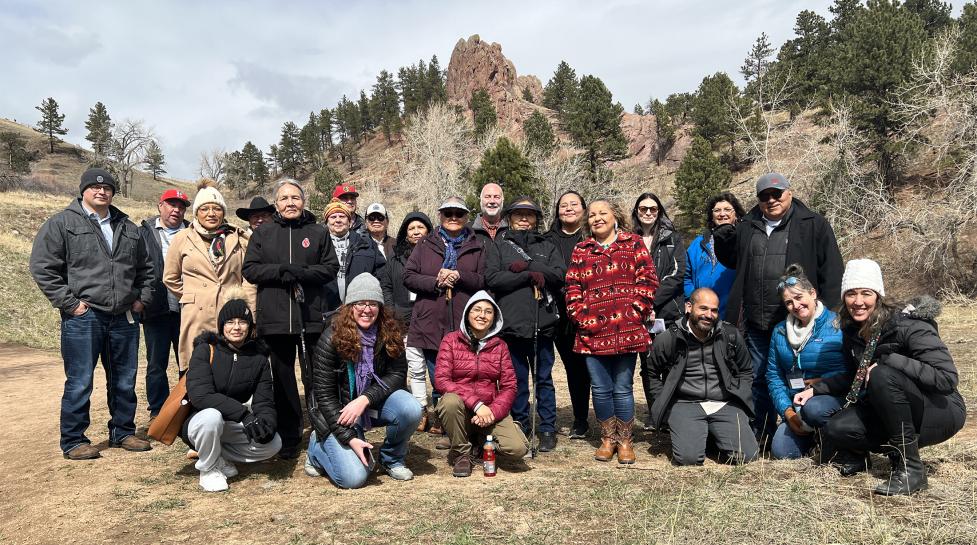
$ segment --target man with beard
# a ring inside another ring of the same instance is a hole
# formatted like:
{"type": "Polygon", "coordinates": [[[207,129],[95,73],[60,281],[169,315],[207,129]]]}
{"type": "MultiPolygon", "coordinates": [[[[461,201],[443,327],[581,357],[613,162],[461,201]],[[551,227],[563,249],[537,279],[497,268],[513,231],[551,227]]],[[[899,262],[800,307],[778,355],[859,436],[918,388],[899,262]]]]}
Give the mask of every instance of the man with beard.
{"type": "Polygon", "coordinates": [[[478,237],[486,241],[493,241],[509,227],[503,217],[504,194],[501,185],[494,183],[488,183],[483,186],[480,193],[480,213],[475,217],[470,226],[478,237]]]}
{"type": "Polygon", "coordinates": [[[656,337],[650,357],[651,385],[654,402],[651,412],[654,426],[660,430],[665,422],[670,430],[674,464],[679,465],[701,465],[705,457],[707,441],[711,436],[720,452],[720,462],[745,463],[758,458],[758,445],[749,424],[753,411],[751,394],[752,372],[751,357],[743,337],[735,327],[718,319],[719,298],[709,287],[694,290],[686,304],[686,316],[672,323],[666,331],[656,337]]]}

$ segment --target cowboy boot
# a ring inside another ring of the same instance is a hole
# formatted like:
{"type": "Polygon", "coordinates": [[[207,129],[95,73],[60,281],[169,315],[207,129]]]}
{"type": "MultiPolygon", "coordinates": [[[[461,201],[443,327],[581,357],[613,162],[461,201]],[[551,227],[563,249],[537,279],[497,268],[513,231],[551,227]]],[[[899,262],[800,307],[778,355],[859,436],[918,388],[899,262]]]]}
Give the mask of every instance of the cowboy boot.
{"type": "Polygon", "coordinates": [[[632,442],[632,433],[634,420],[633,416],[630,420],[624,421],[618,418],[616,427],[618,448],[617,452],[619,464],[635,464],[636,458],[632,442]]]}
{"type": "Polygon", "coordinates": [[[927,488],[928,484],[925,466],[922,462],[919,453],[918,440],[914,439],[910,442],[894,447],[889,453],[890,460],[892,464],[888,480],[875,488],[874,493],[888,496],[895,495],[908,495],[927,488]]]}
{"type": "Polygon", "coordinates": [[[613,459],[616,448],[616,426],[617,418],[613,416],[606,420],[599,421],[602,442],[600,447],[595,451],[594,460],[606,462],[613,459]]]}

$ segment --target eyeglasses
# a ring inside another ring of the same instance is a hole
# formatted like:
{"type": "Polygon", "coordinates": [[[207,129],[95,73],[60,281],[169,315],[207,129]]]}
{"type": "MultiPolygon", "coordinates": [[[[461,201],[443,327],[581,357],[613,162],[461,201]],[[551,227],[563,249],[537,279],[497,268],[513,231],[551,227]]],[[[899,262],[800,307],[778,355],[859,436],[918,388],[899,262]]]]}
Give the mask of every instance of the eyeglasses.
{"type": "Polygon", "coordinates": [[[218,213],[223,211],[222,207],[216,206],[202,206],[196,211],[206,213],[204,214],[218,213]]]}
{"type": "Polygon", "coordinates": [[[225,326],[240,327],[247,327],[249,324],[249,322],[243,319],[238,318],[234,318],[229,320],[225,322],[225,326]]]}
{"type": "Polygon", "coordinates": [[[772,199],[778,201],[783,197],[784,190],[775,189],[777,190],[769,190],[763,192],[757,196],[759,202],[763,203],[767,202],[772,199]]]}
{"type": "Polygon", "coordinates": [[[792,276],[787,278],[780,282],[777,286],[778,290],[782,290],[786,288],[791,288],[795,286],[800,282],[798,278],[792,276]]]}
{"type": "Polygon", "coordinates": [[[582,207],[582,203],[575,201],[570,201],[568,202],[564,202],[559,205],[559,210],[567,210],[578,207],[582,207]]]}
{"type": "Polygon", "coordinates": [[[352,304],[353,308],[360,311],[369,309],[374,311],[380,307],[380,303],[373,301],[359,301],[352,304]]]}
{"type": "Polygon", "coordinates": [[[724,208],[714,208],[710,211],[715,214],[723,213],[728,214],[733,214],[735,211],[735,209],[731,207],[728,207],[724,208]]]}
{"type": "Polygon", "coordinates": [[[472,308],[468,313],[481,316],[490,316],[494,315],[494,309],[488,308],[484,309],[472,308]]]}
{"type": "Polygon", "coordinates": [[[656,214],[658,213],[659,209],[657,206],[639,206],[638,209],[639,214],[645,215],[656,214]]]}
{"type": "Polygon", "coordinates": [[[93,192],[97,194],[101,192],[108,193],[114,193],[112,186],[105,184],[95,184],[87,187],[93,192]]]}
{"type": "Polygon", "coordinates": [[[386,219],[385,216],[377,214],[378,215],[371,215],[367,217],[367,221],[370,222],[382,222],[386,219]]]}
{"type": "Polygon", "coordinates": [[[463,218],[468,215],[468,212],[458,209],[446,209],[441,211],[441,213],[445,218],[458,219],[463,218]]]}

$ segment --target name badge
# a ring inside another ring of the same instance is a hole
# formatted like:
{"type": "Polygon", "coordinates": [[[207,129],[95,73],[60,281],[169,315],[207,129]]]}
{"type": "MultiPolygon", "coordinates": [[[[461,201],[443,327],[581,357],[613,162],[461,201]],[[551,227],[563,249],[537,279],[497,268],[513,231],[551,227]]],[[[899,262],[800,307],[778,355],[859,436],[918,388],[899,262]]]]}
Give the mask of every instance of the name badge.
{"type": "Polygon", "coordinates": [[[788,380],[791,389],[804,389],[805,387],[803,372],[801,369],[795,367],[788,373],[786,377],[788,380]]]}

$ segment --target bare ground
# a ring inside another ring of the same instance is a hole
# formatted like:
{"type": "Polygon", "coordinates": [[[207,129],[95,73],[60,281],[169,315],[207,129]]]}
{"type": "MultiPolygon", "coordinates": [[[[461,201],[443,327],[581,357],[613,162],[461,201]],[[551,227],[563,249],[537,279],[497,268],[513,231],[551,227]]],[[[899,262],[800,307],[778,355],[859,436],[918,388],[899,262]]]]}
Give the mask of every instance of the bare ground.
{"type": "MultiPolygon", "coordinates": [[[[373,477],[365,489],[341,492],[324,479],[305,477],[301,461],[277,461],[243,467],[228,493],[208,494],[198,490],[197,473],[180,443],[168,447],[157,444],[148,454],[107,448],[104,374],[97,370],[90,437],[103,448],[101,460],[81,462],[64,461],[57,447],[59,402],[64,380],[59,353],[0,344],[0,397],[4,406],[0,438],[0,544],[57,543],[76,540],[95,543],[324,543],[693,543],[974,543],[977,530],[977,425],[972,422],[950,442],[922,451],[930,470],[930,489],[911,498],[886,499],[873,496],[869,489],[887,472],[888,462],[877,456],[873,473],[843,480],[833,469],[813,466],[809,460],[760,462],[732,469],[709,461],[701,468],[674,468],[667,462],[667,437],[638,432],[638,464],[629,468],[595,462],[591,457],[596,440],[571,442],[563,435],[557,450],[525,463],[502,465],[498,477],[455,479],[428,434],[414,435],[408,460],[417,477],[410,483],[395,482],[384,475],[373,477]]],[[[977,311],[960,306],[945,313],[941,330],[961,369],[961,388],[971,406],[975,406],[977,359],[977,311]]],[[[563,371],[556,365],[560,424],[570,420],[563,371]]],[[[141,387],[137,427],[147,425],[141,387]]]]}

